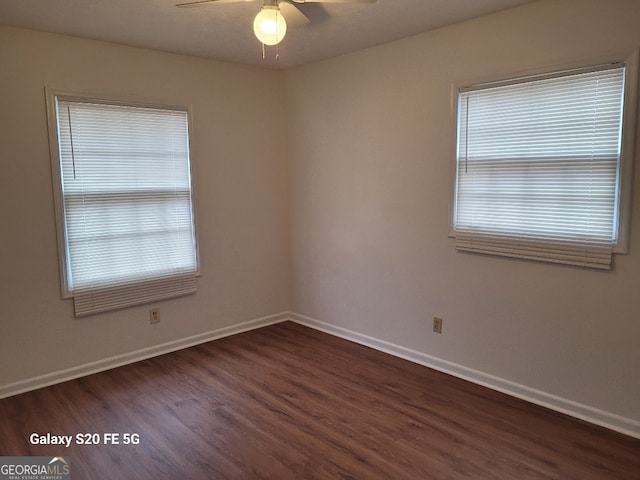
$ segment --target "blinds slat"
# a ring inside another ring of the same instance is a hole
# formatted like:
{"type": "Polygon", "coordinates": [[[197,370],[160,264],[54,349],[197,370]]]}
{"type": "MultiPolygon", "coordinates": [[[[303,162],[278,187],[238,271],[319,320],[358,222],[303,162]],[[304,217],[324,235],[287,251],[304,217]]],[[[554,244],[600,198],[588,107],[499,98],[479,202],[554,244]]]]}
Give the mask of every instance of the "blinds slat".
{"type": "Polygon", "coordinates": [[[194,293],[197,292],[195,275],[182,275],[135,284],[101,289],[78,290],[74,295],[75,315],[79,317],[95,313],[104,312],[137,305],[194,293]]]}

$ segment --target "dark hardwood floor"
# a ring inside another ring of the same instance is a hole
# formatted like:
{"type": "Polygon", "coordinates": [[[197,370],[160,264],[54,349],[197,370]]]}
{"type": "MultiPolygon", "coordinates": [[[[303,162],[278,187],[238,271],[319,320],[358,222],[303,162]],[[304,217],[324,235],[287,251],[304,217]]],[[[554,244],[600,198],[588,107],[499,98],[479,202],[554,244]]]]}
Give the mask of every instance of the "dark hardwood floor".
{"type": "Polygon", "coordinates": [[[114,479],[364,479],[583,480],[640,479],[640,441],[562,415],[403,360],[292,323],[286,322],[36,391],[0,400],[0,456],[70,456],[73,480],[114,479]],[[70,447],[31,445],[28,438],[32,433],[74,436],[70,447]],[[104,433],[135,434],[139,434],[139,445],[104,445],[104,433]],[[74,442],[77,433],[99,433],[100,445],[79,445],[74,442]]]}

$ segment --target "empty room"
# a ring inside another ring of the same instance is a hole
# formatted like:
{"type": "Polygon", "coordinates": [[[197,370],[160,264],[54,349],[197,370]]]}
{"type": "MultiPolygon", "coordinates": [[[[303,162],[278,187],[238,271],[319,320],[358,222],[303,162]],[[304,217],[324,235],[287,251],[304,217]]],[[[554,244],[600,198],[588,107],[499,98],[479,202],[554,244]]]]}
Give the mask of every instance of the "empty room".
{"type": "Polygon", "coordinates": [[[0,479],[299,479],[640,480],[640,343],[639,0],[169,0],[0,0],[0,479]]]}

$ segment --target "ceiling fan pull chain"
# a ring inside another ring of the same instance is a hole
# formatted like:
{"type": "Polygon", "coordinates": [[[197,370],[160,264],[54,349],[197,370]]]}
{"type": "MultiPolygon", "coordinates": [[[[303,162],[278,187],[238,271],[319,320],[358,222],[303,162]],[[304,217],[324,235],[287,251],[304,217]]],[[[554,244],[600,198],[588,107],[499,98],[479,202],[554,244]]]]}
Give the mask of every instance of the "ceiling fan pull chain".
{"type": "MultiPolygon", "coordinates": [[[[276,43],[276,51],[275,60],[278,61],[279,61],[279,55],[280,57],[279,50],[279,46],[280,42],[276,43]]],[[[280,14],[279,4],[279,0],[276,0],[276,20],[280,14]]]]}
{"type": "Polygon", "coordinates": [[[266,57],[265,50],[265,45],[266,44],[262,43],[262,59],[265,60],[265,55],[266,57]]]}

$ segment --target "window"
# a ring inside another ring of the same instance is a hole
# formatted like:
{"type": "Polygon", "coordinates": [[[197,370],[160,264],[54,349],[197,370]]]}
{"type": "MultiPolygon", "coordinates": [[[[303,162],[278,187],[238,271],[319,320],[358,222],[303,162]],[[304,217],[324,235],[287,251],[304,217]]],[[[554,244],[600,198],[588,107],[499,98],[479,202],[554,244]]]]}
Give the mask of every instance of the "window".
{"type": "Polygon", "coordinates": [[[632,76],[625,62],[462,88],[458,92],[457,169],[454,214],[454,232],[458,250],[607,269],[611,267],[612,251],[624,251],[628,227],[630,169],[633,159],[633,127],[635,95],[631,86],[637,79],[634,67],[632,76]]]}
{"type": "Polygon", "coordinates": [[[50,94],[49,98],[54,175],[57,179],[56,202],[63,297],[73,296],[76,316],[119,308],[196,292],[197,253],[190,170],[188,113],[186,109],[144,106],[50,94]]]}

